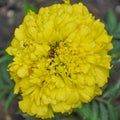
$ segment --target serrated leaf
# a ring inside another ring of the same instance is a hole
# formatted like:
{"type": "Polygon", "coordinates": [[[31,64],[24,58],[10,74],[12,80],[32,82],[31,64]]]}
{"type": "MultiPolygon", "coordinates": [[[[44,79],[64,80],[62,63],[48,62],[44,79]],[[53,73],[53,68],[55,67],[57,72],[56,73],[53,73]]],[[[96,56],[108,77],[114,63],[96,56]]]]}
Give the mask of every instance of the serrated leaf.
{"type": "Polygon", "coordinates": [[[59,113],[55,114],[55,115],[53,119],[54,120],[61,120],[61,117],[59,113]]]}
{"type": "Polygon", "coordinates": [[[102,97],[104,98],[107,97],[111,97],[109,98],[114,99],[115,98],[117,93],[120,89],[120,80],[117,80],[115,84],[113,85],[106,91],[105,92],[102,97]]]}
{"type": "Polygon", "coordinates": [[[109,104],[108,105],[109,114],[110,118],[108,119],[113,120],[118,120],[118,112],[113,105],[109,104]]]}
{"type": "Polygon", "coordinates": [[[108,111],[105,105],[101,103],[100,104],[100,120],[108,120],[108,111]]]}
{"type": "Polygon", "coordinates": [[[23,113],[19,108],[16,112],[17,115],[22,115],[23,113]]]}
{"type": "Polygon", "coordinates": [[[114,14],[113,10],[109,10],[107,15],[106,28],[110,35],[111,34],[112,35],[113,34],[115,29],[117,25],[117,22],[115,12],[114,14]]]}
{"type": "Polygon", "coordinates": [[[112,51],[114,50],[116,53],[119,49],[120,51],[120,41],[116,40],[113,40],[112,42],[114,47],[112,51]]]}
{"type": "Polygon", "coordinates": [[[92,104],[92,110],[91,117],[88,119],[93,120],[98,120],[99,115],[98,112],[99,114],[98,106],[97,102],[93,101],[92,104]]]}
{"type": "Polygon", "coordinates": [[[37,13],[37,11],[36,7],[33,7],[35,6],[28,4],[30,3],[25,2],[23,5],[23,12],[25,16],[29,11],[30,10],[36,13],[37,13]]]}
{"type": "Polygon", "coordinates": [[[111,58],[117,59],[120,55],[120,51],[119,53],[120,49],[120,41],[113,39],[112,43],[113,45],[113,49],[108,53],[113,57],[111,58]]]}
{"type": "Polygon", "coordinates": [[[33,116],[29,116],[24,120],[38,120],[33,116]]]}
{"type": "Polygon", "coordinates": [[[91,106],[89,102],[88,104],[84,104],[82,107],[82,108],[75,109],[74,111],[81,116],[86,119],[90,118],[91,114],[91,106]]]}
{"type": "Polygon", "coordinates": [[[119,39],[120,39],[120,23],[118,23],[114,33],[114,38],[119,39]]]}

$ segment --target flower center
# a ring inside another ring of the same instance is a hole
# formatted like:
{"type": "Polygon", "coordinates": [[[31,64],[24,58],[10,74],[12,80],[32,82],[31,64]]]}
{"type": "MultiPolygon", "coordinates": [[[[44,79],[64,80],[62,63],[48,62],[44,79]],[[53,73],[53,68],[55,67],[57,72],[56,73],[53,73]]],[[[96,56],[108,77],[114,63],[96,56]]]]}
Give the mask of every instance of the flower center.
{"type": "Polygon", "coordinates": [[[56,48],[52,47],[49,52],[49,58],[54,58],[55,56],[55,49],[56,48]]]}

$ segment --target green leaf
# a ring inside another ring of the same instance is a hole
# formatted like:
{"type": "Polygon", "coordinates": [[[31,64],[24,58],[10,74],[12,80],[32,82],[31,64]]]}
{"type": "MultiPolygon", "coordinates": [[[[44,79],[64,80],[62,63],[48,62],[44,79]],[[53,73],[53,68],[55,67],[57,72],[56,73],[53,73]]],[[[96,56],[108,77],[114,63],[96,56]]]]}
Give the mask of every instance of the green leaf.
{"type": "Polygon", "coordinates": [[[89,102],[88,104],[84,104],[82,107],[82,108],[75,109],[74,111],[79,115],[86,119],[90,118],[91,114],[91,106],[89,102]]]}
{"type": "Polygon", "coordinates": [[[19,108],[16,112],[17,115],[22,115],[23,113],[19,108]]]}
{"type": "Polygon", "coordinates": [[[100,103],[100,120],[108,120],[108,111],[104,104],[100,103]]]}
{"type": "Polygon", "coordinates": [[[112,52],[118,52],[120,49],[120,41],[116,40],[114,40],[112,41],[114,48],[113,47],[112,52]]]}
{"type": "Polygon", "coordinates": [[[12,82],[10,80],[9,72],[8,74],[7,67],[7,63],[4,62],[1,67],[1,71],[2,75],[1,76],[3,80],[7,83],[8,83],[12,82]]]}
{"type": "Polygon", "coordinates": [[[115,12],[114,14],[113,10],[110,9],[108,12],[107,16],[106,27],[106,28],[110,35],[111,34],[112,35],[113,34],[115,29],[117,25],[117,22],[115,12]]]}
{"type": "Polygon", "coordinates": [[[5,54],[5,50],[0,50],[0,56],[4,54],[5,54]]]}
{"type": "Polygon", "coordinates": [[[89,120],[98,120],[99,115],[98,112],[99,114],[98,106],[97,102],[93,101],[92,104],[92,112],[90,117],[89,120]]]}
{"type": "Polygon", "coordinates": [[[9,93],[12,88],[13,90],[13,85],[10,86],[5,84],[5,83],[1,85],[0,83],[0,90],[5,91],[7,91],[9,93]]]}
{"type": "Polygon", "coordinates": [[[11,91],[6,101],[5,106],[5,111],[7,111],[12,101],[15,96],[13,93],[13,91],[11,91]]]}
{"type": "Polygon", "coordinates": [[[36,7],[33,6],[26,2],[23,4],[23,12],[25,16],[29,11],[30,10],[36,13],[37,13],[37,11],[36,7]]]}
{"type": "Polygon", "coordinates": [[[24,120],[38,120],[33,116],[29,116],[24,120]]]}
{"type": "Polygon", "coordinates": [[[0,58],[0,63],[2,63],[8,60],[9,60],[10,57],[7,55],[5,55],[0,58]]]}
{"type": "Polygon", "coordinates": [[[1,58],[0,61],[1,65],[0,70],[0,83],[6,84],[6,83],[11,85],[13,82],[10,81],[10,77],[8,71],[7,70],[8,64],[13,60],[11,58],[13,57],[11,57],[5,53],[4,54],[1,58]]]}
{"type": "Polygon", "coordinates": [[[120,39],[120,23],[118,23],[114,33],[114,38],[119,39],[120,39]]]}
{"type": "Polygon", "coordinates": [[[8,92],[9,91],[5,90],[1,92],[0,95],[0,100],[4,98],[8,92]]]}
{"type": "MultiPolygon", "coordinates": [[[[3,88],[4,88],[4,82],[2,78],[2,74],[0,74],[0,89],[3,88]]],[[[1,72],[1,71],[0,70],[0,72],[1,72]]]]}
{"type": "Polygon", "coordinates": [[[113,105],[109,104],[108,103],[108,108],[109,112],[110,120],[118,120],[118,112],[113,105]]]}
{"type": "Polygon", "coordinates": [[[55,114],[55,115],[53,119],[54,120],[62,120],[59,118],[61,118],[59,113],[55,114]]]}
{"type": "Polygon", "coordinates": [[[117,80],[115,84],[114,84],[107,90],[105,92],[102,97],[104,97],[102,98],[108,97],[112,99],[114,99],[117,95],[117,94],[120,89],[120,80],[117,80]]]}

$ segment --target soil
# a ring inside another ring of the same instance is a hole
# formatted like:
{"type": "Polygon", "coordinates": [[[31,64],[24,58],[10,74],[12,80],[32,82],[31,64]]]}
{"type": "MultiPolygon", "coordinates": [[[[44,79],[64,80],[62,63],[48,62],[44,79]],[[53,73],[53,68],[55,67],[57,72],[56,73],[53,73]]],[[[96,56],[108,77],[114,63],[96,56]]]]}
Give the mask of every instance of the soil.
{"type": "MultiPolygon", "coordinates": [[[[2,50],[6,48],[10,43],[14,35],[14,29],[22,22],[23,18],[23,6],[24,2],[27,2],[39,9],[42,6],[47,6],[51,5],[55,3],[62,3],[62,0],[0,0],[0,50],[2,50]]],[[[71,0],[71,3],[74,3],[83,2],[94,15],[96,18],[100,18],[104,23],[108,10],[111,9],[114,11],[117,17],[118,21],[120,20],[120,0],[71,0]]],[[[20,116],[15,114],[17,107],[17,103],[15,100],[11,105],[9,111],[7,112],[4,111],[4,105],[5,103],[3,99],[1,102],[0,100],[0,120],[23,120],[25,119],[20,116]]]]}

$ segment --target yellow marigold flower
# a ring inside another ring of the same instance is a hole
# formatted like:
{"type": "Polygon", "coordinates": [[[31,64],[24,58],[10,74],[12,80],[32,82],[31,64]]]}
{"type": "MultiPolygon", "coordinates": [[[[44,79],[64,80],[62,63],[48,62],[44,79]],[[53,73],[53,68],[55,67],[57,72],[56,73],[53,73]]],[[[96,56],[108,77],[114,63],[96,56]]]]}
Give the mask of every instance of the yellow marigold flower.
{"type": "Polygon", "coordinates": [[[11,77],[15,83],[15,87],[14,91],[16,94],[20,93],[23,99],[19,102],[19,106],[23,112],[25,112],[31,115],[34,115],[39,118],[49,118],[53,117],[55,112],[59,112],[64,113],[66,112],[71,113],[72,109],[77,107],[81,107],[82,103],[87,103],[91,101],[94,97],[102,93],[101,89],[107,81],[109,75],[111,57],[107,52],[112,49],[111,41],[112,37],[108,35],[104,28],[104,24],[98,20],[95,19],[85,6],[81,3],[71,5],[67,0],[65,4],[55,4],[51,6],[40,9],[38,14],[33,13],[35,12],[30,11],[25,17],[22,24],[15,31],[15,35],[10,45],[7,49],[8,53],[13,56],[13,62],[9,66],[9,70],[11,77]]]}

